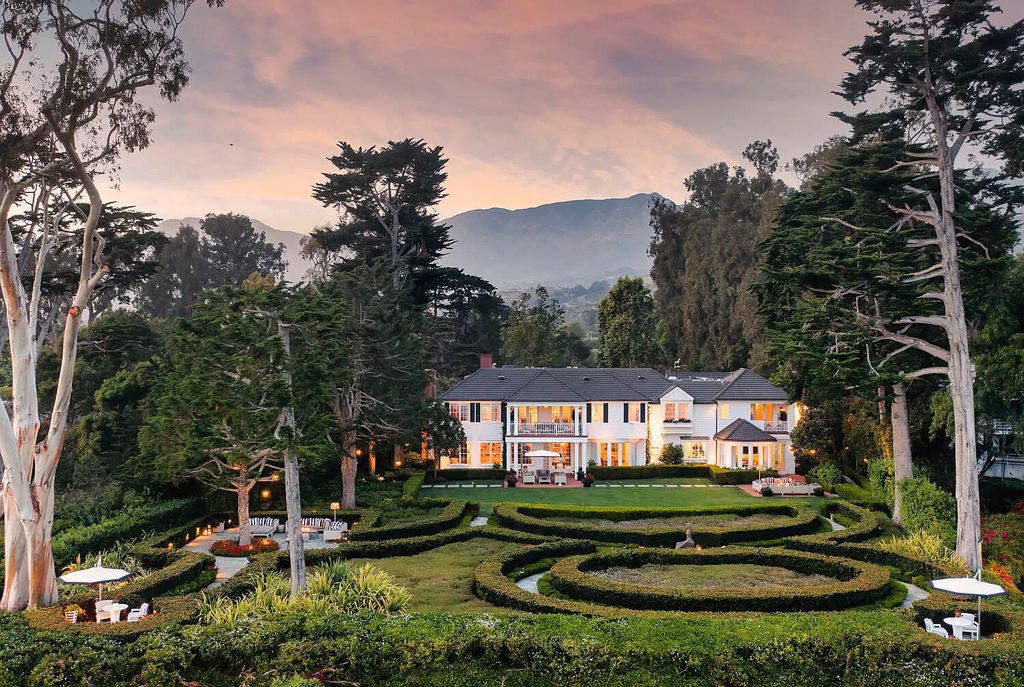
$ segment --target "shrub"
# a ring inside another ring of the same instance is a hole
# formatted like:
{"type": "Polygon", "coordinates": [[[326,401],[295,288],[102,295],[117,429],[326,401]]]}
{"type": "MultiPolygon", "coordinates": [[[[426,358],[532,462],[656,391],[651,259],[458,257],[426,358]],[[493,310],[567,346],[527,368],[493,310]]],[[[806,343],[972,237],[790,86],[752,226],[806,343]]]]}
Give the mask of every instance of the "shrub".
{"type": "Polygon", "coordinates": [[[422,500],[411,505],[418,507],[431,507],[440,503],[446,503],[441,512],[434,516],[406,522],[378,526],[379,519],[369,526],[364,522],[350,533],[350,541],[366,541],[407,538],[428,535],[456,527],[462,520],[467,510],[469,504],[465,501],[459,500],[448,501],[440,500],[422,500]]]}
{"type": "Polygon", "coordinates": [[[418,496],[419,491],[425,481],[426,475],[425,471],[417,471],[412,473],[408,479],[403,484],[401,497],[403,501],[410,501],[415,500],[418,496]]]}
{"type": "Polygon", "coordinates": [[[161,501],[142,507],[129,508],[115,516],[92,525],[75,526],[55,534],[52,541],[54,561],[60,567],[72,562],[75,558],[113,547],[118,543],[136,538],[145,532],[164,527],[170,522],[180,522],[196,517],[202,510],[202,502],[197,499],[180,499],[169,501],[161,501]]]}
{"type": "Polygon", "coordinates": [[[345,613],[367,612],[385,614],[401,613],[412,599],[407,590],[399,586],[389,574],[369,564],[354,569],[342,560],[313,569],[308,576],[306,591],[292,597],[289,582],[284,576],[274,573],[259,573],[251,580],[252,590],[240,599],[233,599],[223,596],[202,598],[199,604],[199,615],[202,623],[231,626],[284,613],[307,613],[311,611],[345,613]]]}
{"type": "Polygon", "coordinates": [[[738,547],[704,550],[630,549],[565,559],[552,566],[549,580],[554,589],[572,598],[637,610],[778,612],[787,611],[836,610],[871,604],[886,597],[890,590],[890,576],[887,570],[867,563],[797,551],[738,547]],[[666,589],[605,579],[588,573],[618,566],[637,568],[648,564],[691,565],[749,564],[780,567],[806,574],[826,575],[838,581],[794,589],[780,588],[746,588],[666,589]]]}
{"type": "Polygon", "coordinates": [[[710,479],[719,484],[727,485],[749,483],[758,477],[777,474],[772,471],[764,471],[722,468],[714,465],[678,465],[652,464],[654,465],[619,467],[605,467],[590,465],[587,471],[600,480],[620,480],[681,477],[710,479]]]}
{"type": "Polygon", "coordinates": [[[957,556],[954,550],[948,547],[938,534],[924,530],[920,530],[903,537],[894,537],[878,542],[877,546],[882,550],[915,558],[930,561],[946,569],[953,570],[960,575],[969,574],[969,570],[957,556]]]}
{"type": "Polygon", "coordinates": [[[721,514],[751,515],[756,514],[773,514],[781,516],[779,522],[732,526],[697,525],[693,532],[694,541],[703,546],[719,546],[730,543],[760,541],[815,532],[818,526],[818,515],[810,509],[790,503],[761,503],[747,506],[722,506],[679,508],[635,508],[505,504],[497,504],[492,513],[492,519],[503,526],[537,534],[648,546],[672,546],[683,537],[680,525],[649,526],[625,529],[610,529],[601,525],[586,523],[587,519],[629,520],[721,514]],[[558,521],[559,517],[581,520],[577,522],[558,521]]]}
{"type": "Polygon", "coordinates": [[[955,541],[956,503],[952,495],[941,489],[924,476],[900,481],[902,524],[907,531],[916,531],[923,530],[937,535],[949,546],[955,541]]]}
{"type": "Polygon", "coordinates": [[[762,497],[771,497],[774,495],[772,490],[769,486],[765,486],[761,488],[760,493],[762,497]]]}
{"type": "Polygon", "coordinates": [[[820,464],[810,470],[807,475],[811,480],[820,484],[828,491],[835,493],[838,485],[844,485],[843,473],[835,462],[828,461],[820,464]]]}
{"type": "Polygon", "coordinates": [[[1024,581],[1024,513],[1014,513],[1002,515],[991,516],[984,519],[982,525],[982,538],[985,555],[987,560],[998,564],[1006,569],[1019,587],[1024,581]]]}
{"type": "Polygon", "coordinates": [[[432,483],[454,481],[483,481],[500,480],[504,478],[505,472],[501,465],[494,465],[493,467],[481,468],[459,468],[443,469],[435,471],[431,470],[425,476],[427,480],[432,483]]]}
{"type": "Polygon", "coordinates": [[[214,542],[210,549],[210,553],[216,556],[235,557],[248,557],[255,554],[264,553],[278,550],[279,546],[275,540],[265,539],[255,539],[252,544],[245,546],[240,546],[237,539],[225,539],[214,542]]]}
{"type": "Polygon", "coordinates": [[[661,464],[666,465],[683,465],[685,458],[685,452],[682,445],[673,443],[668,443],[663,446],[660,452],[659,459],[661,464]]]}

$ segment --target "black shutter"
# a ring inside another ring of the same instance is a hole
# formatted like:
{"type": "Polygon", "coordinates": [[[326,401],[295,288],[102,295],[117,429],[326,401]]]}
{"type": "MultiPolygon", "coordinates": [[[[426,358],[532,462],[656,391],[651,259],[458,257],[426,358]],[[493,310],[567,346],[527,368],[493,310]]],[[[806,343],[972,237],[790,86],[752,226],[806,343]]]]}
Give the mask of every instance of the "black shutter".
{"type": "Polygon", "coordinates": [[[640,407],[640,422],[645,424],[646,420],[646,403],[641,402],[640,407]]]}
{"type": "Polygon", "coordinates": [[[608,424],[609,420],[609,405],[606,401],[603,405],[603,422],[608,424]]]}
{"type": "Polygon", "coordinates": [[[586,405],[586,422],[591,424],[592,420],[592,404],[588,403],[586,405]]]}
{"type": "Polygon", "coordinates": [[[629,420],[629,403],[623,403],[623,422],[628,424],[629,420]]]}
{"type": "Polygon", "coordinates": [[[481,403],[473,403],[471,406],[471,422],[481,422],[481,403]]]}

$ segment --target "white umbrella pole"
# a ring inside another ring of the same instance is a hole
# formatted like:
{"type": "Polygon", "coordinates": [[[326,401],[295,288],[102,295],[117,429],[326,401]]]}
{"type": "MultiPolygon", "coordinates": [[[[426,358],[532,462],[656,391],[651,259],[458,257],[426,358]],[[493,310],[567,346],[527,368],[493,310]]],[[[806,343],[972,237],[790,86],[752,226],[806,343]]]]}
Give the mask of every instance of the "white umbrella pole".
{"type": "Polygon", "coordinates": [[[99,590],[99,596],[98,601],[102,601],[102,597],[103,585],[101,582],[98,586],[99,590]]]}

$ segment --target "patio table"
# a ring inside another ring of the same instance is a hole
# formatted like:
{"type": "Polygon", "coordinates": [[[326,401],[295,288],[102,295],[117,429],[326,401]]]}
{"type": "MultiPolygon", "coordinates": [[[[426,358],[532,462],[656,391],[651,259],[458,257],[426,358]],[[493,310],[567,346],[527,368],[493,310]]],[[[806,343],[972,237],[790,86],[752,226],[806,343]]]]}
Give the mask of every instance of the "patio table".
{"type": "Polygon", "coordinates": [[[108,605],[103,609],[109,616],[111,624],[120,622],[120,618],[122,611],[127,610],[129,605],[121,603],[114,603],[108,605]]]}
{"type": "MultiPolygon", "coordinates": [[[[955,631],[959,628],[961,631],[966,630],[973,630],[975,622],[961,617],[949,617],[944,618],[944,622],[951,627],[955,631]]],[[[961,634],[956,632],[954,634],[961,634]]]]}

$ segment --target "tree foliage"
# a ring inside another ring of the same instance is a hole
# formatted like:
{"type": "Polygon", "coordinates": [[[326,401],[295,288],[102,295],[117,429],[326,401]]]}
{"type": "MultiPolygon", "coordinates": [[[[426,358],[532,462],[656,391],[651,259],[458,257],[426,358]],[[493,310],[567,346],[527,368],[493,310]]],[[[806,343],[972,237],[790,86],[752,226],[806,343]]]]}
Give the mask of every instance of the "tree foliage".
{"type": "Polygon", "coordinates": [[[757,244],[770,233],[774,216],[787,190],[784,184],[772,176],[778,167],[778,155],[769,141],[752,143],[745,153],[759,172],[751,178],[741,166],[731,170],[724,162],[695,171],[684,183],[690,200],[679,206],[661,198],[653,205],[651,219],[653,235],[649,251],[653,258],[652,275],[654,282],[656,311],[663,325],[662,344],[668,358],[691,369],[730,369],[759,363],[755,347],[759,327],[755,304],[748,291],[756,274],[757,244]]]}
{"type": "Polygon", "coordinates": [[[532,294],[523,293],[509,306],[508,319],[501,331],[502,359],[507,364],[522,366],[561,367],[585,364],[591,354],[583,341],[579,332],[568,327],[564,320],[564,312],[558,301],[551,299],[546,288],[538,286],[532,294]]]}
{"type": "Polygon", "coordinates": [[[653,297],[641,278],[633,279],[622,277],[602,300],[598,307],[598,365],[605,367],[648,367],[661,363],[663,358],[657,341],[658,329],[653,297]]]}

